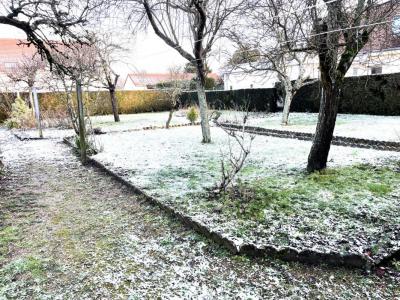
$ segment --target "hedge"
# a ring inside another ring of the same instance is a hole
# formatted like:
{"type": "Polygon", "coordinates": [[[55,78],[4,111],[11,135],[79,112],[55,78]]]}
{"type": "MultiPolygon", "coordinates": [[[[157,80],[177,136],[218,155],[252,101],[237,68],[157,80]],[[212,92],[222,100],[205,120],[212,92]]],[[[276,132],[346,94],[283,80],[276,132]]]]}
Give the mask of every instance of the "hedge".
{"type": "MultiPolygon", "coordinates": [[[[116,96],[119,106],[119,112],[122,114],[138,113],[147,112],[166,111],[171,108],[171,103],[165,93],[158,91],[117,91],[116,96]]],[[[112,114],[112,110],[109,93],[106,91],[102,91],[98,92],[84,92],[84,101],[88,110],[91,115],[99,115],[112,114]]],[[[57,111],[66,111],[66,93],[39,93],[39,101],[42,112],[57,111]]],[[[6,99],[15,99],[17,94],[0,94],[0,122],[5,120],[8,117],[9,113],[6,99]]],[[[21,93],[20,96],[26,99],[30,96],[26,93],[21,93]]],[[[75,102],[76,96],[73,92],[72,97],[75,102]]]]}
{"type": "MultiPolygon", "coordinates": [[[[239,90],[217,91],[207,91],[206,94],[208,104],[210,108],[217,109],[227,109],[248,107],[249,111],[266,111],[273,112],[277,111],[277,95],[275,89],[269,88],[271,89],[243,89],[239,90]]],[[[181,95],[181,105],[185,107],[196,104],[198,100],[196,92],[186,92],[181,95]]]]}
{"type": "MultiPolygon", "coordinates": [[[[400,115],[400,73],[395,74],[377,75],[354,77],[349,77],[345,78],[344,86],[341,92],[341,99],[339,109],[339,113],[356,114],[385,115],[400,115]]],[[[311,85],[303,87],[294,98],[292,104],[291,111],[296,112],[318,112],[320,101],[320,83],[316,83],[311,85]]]]}
{"type": "MultiPolygon", "coordinates": [[[[400,73],[395,74],[379,75],[346,78],[342,92],[339,113],[382,115],[400,115],[400,73]]],[[[210,107],[216,109],[228,109],[245,107],[248,103],[249,110],[277,112],[278,93],[275,88],[268,89],[249,89],[222,91],[206,91],[207,99],[210,107]]],[[[116,95],[119,106],[119,112],[123,114],[162,111],[168,111],[172,106],[166,94],[161,91],[148,90],[144,91],[118,91],[116,95]]],[[[293,100],[291,111],[296,112],[318,112],[320,99],[320,83],[304,86],[297,94],[293,100]]],[[[111,114],[112,112],[109,94],[107,91],[84,93],[84,99],[90,114],[95,115],[111,114]]],[[[65,93],[40,93],[39,98],[42,111],[56,111],[65,110],[65,93]]],[[[8,116],[11,102],[17,95],[2,93],[0,97],[0,122],[5,120],[8,116]]],[[[181,106],[186,107],[197,103],[197,92],[186,92],[181,95],[181,106]]],[[[23,92],[22,97],[28,98],[28,94],[23,92]]],[[[77,98],[72,94],[73,99],[77,98]]]]}

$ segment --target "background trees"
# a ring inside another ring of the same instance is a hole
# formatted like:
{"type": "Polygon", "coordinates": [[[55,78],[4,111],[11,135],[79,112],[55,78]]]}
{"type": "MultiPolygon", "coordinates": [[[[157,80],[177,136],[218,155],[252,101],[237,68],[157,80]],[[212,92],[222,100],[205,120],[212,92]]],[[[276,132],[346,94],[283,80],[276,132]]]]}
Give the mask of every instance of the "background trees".
{"type": "Polygon", "coordinates": [[[7,76],[14,82],[19,83],[23,83],[27,85],[29,92],[29,101],[28,105],[31,107],[33,106],[33,102],[32,89],[38,80],[38,76],[40,72],[45,70],[46,64],[37,53],[31,57],[29,56],[25,56],[19,61],[18,61],[16,66],[11,70],[7,72],[7,76]]]}
{"type": "MultiPolygon", "coordinates": [[[[84,1],[76,0],[22,0],[18,1],[10,0],[4,0],[0,9],[0,24],[8,25],[22,30],[26,35],[28,46],[32,45],[37,48],[39,55],[47,60],[51,66],[57,63],[52,52],[60,53],[59,46],[61,45],[82,44],[87,42],[86,33],[83,26],[88,24],[90,19],[94,17],[94,12],[98,12],[100,7],[104,5],[105,1],[101,0],[88,0],[84,1]]],[[[58,68],[64,72],[69,72],[61,64],[58,68]]]]}
{"type": "Polygon", "coordinates": [[[284,99],[284,108],[281,123],[287,126],[292,99],[300,88],[304,85],[308,78],[306,67],[312,57],[312,53],[307,49],[304,37],[311,32],[309,15],[304,13],[304,3],[300,1],[278,0],[261,0],[259,1],[248,1],[245,10],[240,12],[232,26],[224,32],[226,37],[232,42],[237,49],[229,60],[229,65],[236,69],[240,69],[248,73],[266,74],[264,76],[276,76],[283,91],[284,99]]]}
{"type": "Polygon", "coordinates": [[[18,1],[10,0],[5,0],[0,11],[0,24],[12,26],[21,30],[26,34],[27,40],[26,44],[35,46],[42,57],[47,59],[51,66],[56,63],[52,54],[53,51],[60,52],[59,45],[68,45],[88,42],[86,32],[83,26],[88,25],[91,18],[94,19],[95,15],[104,4],[105,0],[88,0],[84,1],[76,0],[65,0],[61,1],[55,0],[22,0],[18,1]]]}
{"type": "Polygon", "coordinates": [[[106,89],[109,91],[111,104],[115,123],[120,121],[118,110],[118,103],[116,97],[116,91],[118,82],[120,75],[116,73],[114,69],[114,65],[118,60],[118,58],[121,58],[121,54],[125,51],[123,47],[116,43],[112,41],[112,37],[108,34],[101,35],[94,36],[94,41],[93,48],[96,53],[98,68],[98,80],[101,86],[99,86],[106,89]]]}

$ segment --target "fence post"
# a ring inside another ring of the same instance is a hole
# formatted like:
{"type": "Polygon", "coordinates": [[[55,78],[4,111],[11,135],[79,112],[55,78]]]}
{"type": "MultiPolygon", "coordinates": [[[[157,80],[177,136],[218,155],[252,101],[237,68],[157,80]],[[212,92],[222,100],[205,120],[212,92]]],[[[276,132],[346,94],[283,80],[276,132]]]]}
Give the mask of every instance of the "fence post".
{"type": "Polygon", "coordinates": [[[82,95],[82,88],[80,79],[76,79],[76,88],[77,98],[78,110],[79,132],[79,143],[81,159],[82,164],[86,164],[87,160],[87,155],[86,132],[84,115],[84,111],[82,95]]]}
{"type": "Polygon", "coordinates": [[[33,104],[36,118],[39,132],[39,137],[42,138],[43,138],[42,126],[41,121],[40,109],[38,97],[37,91],[35,87],[32,88],[33,100],[33,104]]]}

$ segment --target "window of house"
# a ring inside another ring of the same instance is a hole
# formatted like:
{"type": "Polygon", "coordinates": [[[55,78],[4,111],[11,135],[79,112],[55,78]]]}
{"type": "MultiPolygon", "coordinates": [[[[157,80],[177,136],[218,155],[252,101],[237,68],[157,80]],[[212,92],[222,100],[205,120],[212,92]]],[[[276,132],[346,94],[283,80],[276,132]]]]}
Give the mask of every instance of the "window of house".
{"type": "Polygon", "coordinates": [[[400,36],[400,15],[393,17],[392,28],[393,34],[397,36],[400,36]]]}
{"type": "Polygon", "coordinates": [[[382,74],[382,66],[373,66],[369,69],[371,69],[371,75],[382,74]]]}
{"type": "Polygon", "coordinates": [[[12,69],[16,67],[17,65],[17,63],[15,62],[5,62],[4,65],[5,68],[8,69],[12,69]]]}

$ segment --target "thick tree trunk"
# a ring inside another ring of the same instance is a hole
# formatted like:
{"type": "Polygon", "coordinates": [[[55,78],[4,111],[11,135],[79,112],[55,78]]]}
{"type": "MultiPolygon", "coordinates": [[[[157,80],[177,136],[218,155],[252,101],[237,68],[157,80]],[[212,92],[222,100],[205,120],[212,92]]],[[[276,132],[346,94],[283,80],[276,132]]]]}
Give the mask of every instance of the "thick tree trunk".
{"type": "Polygon", "coordinates": [[[325,169],[327,162],[334,130],[336,121],[339,103],[338,87],[331,84],[323,84],[319,113],[318,122],[311,150],[308,159],[307,171],[312,172],[325,169]]]}
{"type": "Polygon", "coordinates": [[[171,121],[173,116],[174,111],[173,109],[169,111],[169,114],[168,119],[166,123],[166,129],[169,129],[171,121]]]}
{"type": "Polygon", "coordinates": [[[286,90],[284,100],[284,104],[282,118],[282,125],[288,125],[289,116],[291,104],[292,103],[293,95],[291,92],[287,92],[286,90]]]}
{"type": "Polygon", "coordinates": [[[118,111],[118,101],[117,103],[115,88],[110,88],[109,90],[111,102],[113,114],[114,116],[114,121],[116,122],[120,122],[120,119],[118,111]]]}
{"type": "Polygon", "coordinates": [[[201,121],[201,126],[203,139],[202,142],[205,143],[210,143],[211,141],[210,127],[209,124],[208,109],[207,105],[205,89],[204,85],[201,80],[198,77],[197,82],[197,91],[199,104],[201,121]]]}

